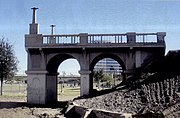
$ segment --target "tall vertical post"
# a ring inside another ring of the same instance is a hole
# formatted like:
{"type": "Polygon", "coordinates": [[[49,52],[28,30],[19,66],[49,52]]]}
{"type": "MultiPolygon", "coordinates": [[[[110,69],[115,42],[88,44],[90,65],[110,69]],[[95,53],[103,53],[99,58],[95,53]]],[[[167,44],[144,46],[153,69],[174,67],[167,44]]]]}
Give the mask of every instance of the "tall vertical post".
{"type": "Polygon", "coordinates": [[[55,25],[50,25],[51,29],[51,34],[52,36],[50,38],[50,44],[56,44],[56,38],[52,35],[54,35],[54,29],[55,25]]]}
{"type": "Polygon", "coordinates": [[[134,32],[128,32],[126,33],[127,37],[127,43],[134,44],[136,41],[136,33],[134,32]]]}
{"type": "Polygon", "coordinates": [[[54,31],[55,25],[50,25],[51,29],[51,35],[54,35],[54,31]]]}
{"type": "Polygon", "coordinates": [[[81,33],[79,34],[80,38],[80,44],[88,44],[88,33],[81,33]]]}
{"type": "Polygon", "coordinates": [[[164,37],[166,36],[166,32],[157,32],[157,43],[163,43],[164,41],[164,37]]]}
{"type": "Polygon", "coordinates": [[[30,32],[28,33],[33,34],[38,34],[38,24],[36,22],[36,10],[39,8],[34,7],[30,9],[34,10],[33,11],[33,15],[32,22],[30,25],[30,32]]]}
{"type": "Polygon", "coordinates": [[[32,25],[33,24],[37,23],[36,22],[36,10],[39,8],[34,7],[30,9],[34,10],[33,11],[32,25]]]}

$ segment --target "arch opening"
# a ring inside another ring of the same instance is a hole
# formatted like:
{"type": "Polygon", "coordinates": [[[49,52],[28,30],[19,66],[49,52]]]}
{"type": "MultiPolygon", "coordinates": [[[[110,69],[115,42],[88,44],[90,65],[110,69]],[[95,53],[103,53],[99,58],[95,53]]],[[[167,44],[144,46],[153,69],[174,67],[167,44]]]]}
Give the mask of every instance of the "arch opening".
{"type": "Polygon", "coordinates": [[[93,89],[100,90],[106,89],[110,89],[120,84],[124,79],[124,73],[125,67],[124,63],[118,56],[111,54],[102,54],[98,56],[91,62],[90,69],[92,73],[91,78],[93,81],[93,89]]]}
{"type": "MultiPolygon", "coordinates": [[[[56,87],[56,93],[57,101],[64,101],[71,100],[80,95],[80,74],[79,76],[78,72],[80,69],[80,65],[78,61],[73,56],[65,54],[61,54],[54,56],[49,62],[47,66],[47,70],[49,74],[57,73],[56,74],[56,82],[54,84],[56,87]]],[[[50,79],[49,81],[51,81],[50,79]]]]}

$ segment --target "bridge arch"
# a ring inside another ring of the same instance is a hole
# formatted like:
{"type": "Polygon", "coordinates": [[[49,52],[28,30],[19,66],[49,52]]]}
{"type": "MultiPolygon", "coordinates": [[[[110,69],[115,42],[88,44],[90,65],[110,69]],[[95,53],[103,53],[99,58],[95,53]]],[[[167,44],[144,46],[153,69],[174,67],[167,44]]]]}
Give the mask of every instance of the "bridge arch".
{"type": "Polygon", "coordinates": [[[74,59],[77,60],[77,61],[80,67],[80,64],[78,60],[75,55],[66,53],[58,53],[60,54],[55,53],[53,54],[48,56],[47,60],[46,71],[47,71],[46,76],[46,101],[51,102],[57,101],[58,97],[58,73],[59,75],[58,70],[58,68],[61,64],[63,61],[70,59],[74,59]]]}
{"type": "Polygon", "coordinates": [[[46,69],[48,72],[49,73],[57,73],[58,68],[60,64],[64,61],[68,59],[76,59],[80,67],[81,67],[81,66],[76,56],[71,54],[66,54],[62,53],[64,54],[57,54],[50,58],[48,62],[47,63],[46,69]]]}
{"type": "Polygon", "coordinates": [[[120,58],[123,58],[119,56],[119,55],[111,53],[103,53],[96,55],[92,60],[89,66],[89,70],[92,72],[90,76],[91,81],[93,81],[93,73],[94,75],[93,71],[95,66],[98,62],[99,61],[105,58],[110,58],[118,62],[122,69],[122,74],[121,72],[122,76],[122,80],[125,81],[126,77],[125,79],[124,71],[126,70],[125,62],[120,58]]]}
{"type": "Polygon", "coordinates": [[[93,58],[89,66],[89,68],[92,72],[94,68],[94,67],[98,61],[102,60],[100,59],[109,58],[114,59],[116,61],[120,64],[123,70],[127,69],[125,68],[125,64],[123,60],[118,56],[116,54],[110,53],[102,53],[98,55],[93,58]]]}

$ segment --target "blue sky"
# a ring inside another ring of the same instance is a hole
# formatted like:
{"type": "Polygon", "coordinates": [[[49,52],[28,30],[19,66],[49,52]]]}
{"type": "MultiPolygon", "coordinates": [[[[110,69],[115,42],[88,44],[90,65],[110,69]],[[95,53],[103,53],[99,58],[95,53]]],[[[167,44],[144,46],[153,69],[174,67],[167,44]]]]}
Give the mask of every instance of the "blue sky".
{"type": "MultiPolygon", "coordinates": [[[[56,29],[55,33],[58,34],[85,33],[83,32],[92,33],[115,33],[138,32],[167,32],[166,41],[166,53],[170,50],[180,49],[180,12],[180,1],[178,0],[175,1],[171,0],[0,0],[0,37],[3,36],[9,40],[14,46],[16,57],[17,55],[19,62],[20,60],[19,67],[20,73],[22,73],[26,70],[27,60],[27,55],[24,46],[24,35],[29,33],[29,25],[32,20],[32,13],[31,8],[35,6],[39,8],[37,15],[37,20],[39,24],[40,34],[50,34],[50,24],[56,24],[56,29]]],[[[66,63],[59,66],[65,69],[60,71],[68,71],[68,73],[77,73],[78,64],[71,61],[65,61],[69,63],[66,63]],[[75,68],[71,70],[67,70],[67,67],[73,64],[75,68]]]]}

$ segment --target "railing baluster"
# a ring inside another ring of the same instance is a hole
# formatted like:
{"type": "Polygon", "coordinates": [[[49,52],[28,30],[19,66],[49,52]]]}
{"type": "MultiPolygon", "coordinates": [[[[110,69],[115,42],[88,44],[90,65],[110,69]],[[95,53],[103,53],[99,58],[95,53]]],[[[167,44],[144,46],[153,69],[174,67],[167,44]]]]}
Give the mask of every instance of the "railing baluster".
{"type": "Polygon", "coordinates": [[[90,36],[90,43],[92,43],[92,36],[90,36]]]}
{"type": "Polygon", "coordinates": [[[101,41],[102,44],[103,42],[102,35],[101,37],[100,35],[101,41]]]}
{"type": "Polygon", "coordinates": [[[143,34],[143,43],[145,43],[144,36],[143,34]]]}
{"type": "Polygon", "coordinates": [[[122,40],[122,35],[121,38],[121,43],[123,43],[122,40]]]}
{"type": "Polygon", "coordinates": [[[73,36],[74,43],[74,45],[76,41],[75,40],[75,36],[73,36]]]}

